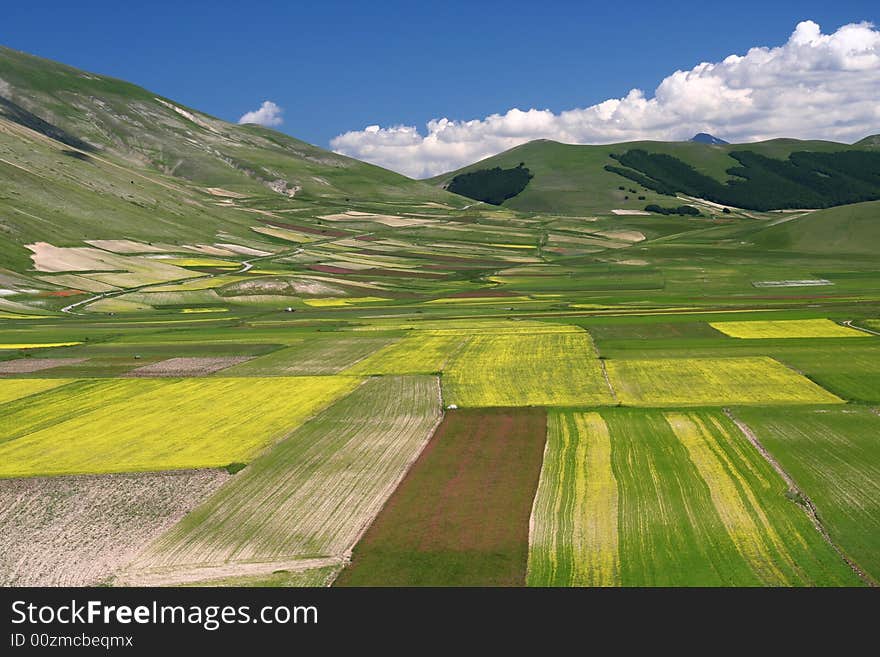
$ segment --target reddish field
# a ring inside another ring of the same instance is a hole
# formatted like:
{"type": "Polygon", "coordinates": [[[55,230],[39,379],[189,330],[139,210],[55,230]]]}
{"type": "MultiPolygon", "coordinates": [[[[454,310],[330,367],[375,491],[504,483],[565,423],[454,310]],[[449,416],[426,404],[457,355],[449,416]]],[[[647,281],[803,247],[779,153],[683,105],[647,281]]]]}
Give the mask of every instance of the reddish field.
{"type": "Polygon", "coordinates": [[[39,296],[54,297],[64,297],[82,295],[86,293],[82,290],[70,289],[60,290],[56,291],[46,292],[39,296]]]}
{"type": "Polygon", "coordinates": [[[546,434],[546,413],[540,409],[477,409],[449,411],[426,448],[354,550],[352,562],[335,583],[344,586],[521,586],[525,584],[531,506],[539,479],[546,434]]]}
{"type": "Polygon", "coordinates": [[[358,272],[351,269],[340,267],[328,265],[310,265],[309,269],[325,273],[340,274],[353,274],[358,272]]]}

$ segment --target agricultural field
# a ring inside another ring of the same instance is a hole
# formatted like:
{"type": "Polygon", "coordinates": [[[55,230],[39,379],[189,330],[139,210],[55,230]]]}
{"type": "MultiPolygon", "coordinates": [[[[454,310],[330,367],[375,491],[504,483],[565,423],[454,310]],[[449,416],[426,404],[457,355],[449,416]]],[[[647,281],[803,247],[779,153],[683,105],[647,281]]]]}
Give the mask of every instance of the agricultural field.
{"type": "Polygon", "coordinates": [[[142,546],[176,523],[193,507],[221,486],[230,477],[224,470],[196,470],[176,472],[0,480],[0,586],[93,586],[107,583],[116,571],[134,558],[142,546]]]}
{"type": "Polygon", "coordinates": [[[735,411],[736,416],[747,425],[815,506],[820,519],[837,545],[864,570],[874,583],[880,582],[880,439],[880,416],[870,408],[819,407],[781,412],[772,408],[742,408],[735,411]]]}
{"type": "Polygon", "coordinates": [[[870,337],[868,333],[837,324],[827,319],[815,319],[811,320],[773,320],[761,321],[757,320],[730,322],[711,322],[710,326],[725,334],[735,338],[752,339],[795,338],[835,338],[858,337],[865,338],[870,337]]]}
{"type": "Polygon", "coordinates": [[[416,337],[408,337],[381,349],[344,371],[345,375],[377,375],[435,373],[441,371],[469,338],[452,335],[435,335],[427,333],[416,337]]]}
{"type": "Polygon", "coordinates": [[[786,485],[721,411],[664,411],[611,409],[598,412],[555,412],[550,415],[547,450],[532,516],[528,584],[537,586],[770,586],[859,584],[858,579],[814,529],[805,513],[785,497],[786,485]]]}
{"type": "Polygon", "coordinates": [[[613,388],[620,402],[629,406],[715,406],[729,404],[801,404],[844,403],[839,398],[771,358],[763,357],[709,359],[657,359],[646,361],[608,360],[606,366],[613,388]]]}
{"type": "Polygon", "coordinates": [[[290,432],[309,417],[356,387],[361,381],[351,377],[298,377],[286,378],[107,379],[77,382],[62,388],[63,380],[21,382],[3,379],[2,384],[50,384],[58,389],[45,393],[38,406],[24,400],[4,406],[0,431],[0,477],[172,470],[219,467],[251,460],[259,451],[290,432]],[[255,404],[254,399],[269,401],[255,404]]]}
{"type": "Polygon", "coordinates": [[[522,586],[526,579],[529,515],[538,480],[545,440],[546,412],[538,409],[487,410],[461,410],[448,413],[421,456],[354,549],[351,564],[338,576],[336,586],[522,586]]]}
{"type": "Polygon", "coordinates": [[[269,574],[276,570],[298,570],[298,561],[313,567],[339,566],[364,529],[372,521],[429,438],[440,418],[439,391],[436,377],[385,377],[372,379],[298,429],[235,476],[233,480],[152,545],[120,578],[125,583],[150,584],[208,580],[212,575],[269,574]]]}
{"type": "Polygon", "coordinates": [[[620,584],[620,563],[618,529],[618,484],[612,468],[612,446],[608,428],[600,414],[595,412],[568,413],[552,412],[548,419],[548,435],[539,485],[532,512],[527,583],[537,586],[614,586],[620,584]]]}
{"type": "Polygon", "coordinates": [[[276,351],[228,370],[225,374],[235,376],[265,376],[322,375],[339,373],[368,357],[375,352],[394,342],[396,338],[372,337],[367,336],[349,337],[338,336],[331,338],[314,338],[304,340],[298,344],[276,351]]]}
{"type": "Polygon", "coordinates": [[[589,335],[585,332],[555,334],[474,335],[445,368],[443,381],[445,403],[463,407],[520,406],[582,406],[612,404],[613,396],[589,335]]]}

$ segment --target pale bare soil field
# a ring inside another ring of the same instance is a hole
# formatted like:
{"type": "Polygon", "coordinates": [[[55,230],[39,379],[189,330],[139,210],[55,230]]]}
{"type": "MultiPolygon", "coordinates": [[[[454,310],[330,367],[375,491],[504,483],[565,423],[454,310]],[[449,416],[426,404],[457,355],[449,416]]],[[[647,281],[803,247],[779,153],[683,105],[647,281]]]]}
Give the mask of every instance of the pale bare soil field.
{"type": "Polygon", "coordinates": [[[129,563],[143,547],[177,522],[230,477],[223,470],[197,470],[199,471],[18,479],[0,480],[0,586],[77,586],[96,585],[107,581],[115,571],[129,563]]]}
{"type": "Polygon", "coordinates": [[[180,357],[168,359],[141,367],[128,372],[126,376],[135,377],[180,377],[203,376],[249,361],[253,358],[249,356],[232,356],[228,357],[180,357]]]}
{"type": "Polygon", "coordinates": [[[8,361],[0,362],[0,375],[9,374],[26,374],[53,368],[65,365],[74,365],[78,363],[84,362],[87,358],[42,358],[38,359],[28,358],[23,358],[8,361]]]}

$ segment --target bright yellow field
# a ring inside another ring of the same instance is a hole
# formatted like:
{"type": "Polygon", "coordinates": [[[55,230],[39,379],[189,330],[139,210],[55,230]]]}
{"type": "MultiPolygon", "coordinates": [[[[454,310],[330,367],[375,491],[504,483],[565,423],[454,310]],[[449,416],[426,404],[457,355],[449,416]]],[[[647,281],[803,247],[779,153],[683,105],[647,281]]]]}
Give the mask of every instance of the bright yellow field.
{"type": "Polygon", "coordinates": [[[0,343],[0,350],[30,349],[39,348],[47,348],[79,345],[82,342],[63,342],[59,343],[0,343]]]}
{"type": "Polygon", "coordinates": [[[55,388],[70,382],[69,380],[61,379],[0,379],[0,404],[2,404],[34,394],[55,388]]]}
{"type": "Polygon", "coordinates": [[[809,320],[800,320],[711,322],[710,326],[732,337],[745,339],[794,338],[871,337],[868,334],[836,323],[828,319],[811,319],[809,320]]]}
{"type": "Polygon", "coordinates": [[[839,398],[797,373],[771,358],[765,357],[733,358],[630,360],[606,360],[607,369],[613,388],[622,404],[636,406],[690,406],[736,404],[808,404],[844,403],[839,398]]]}
{"type": "Polygon", "coordinates": [[[422,334],[410,337],[383,348],[343,372],[346,374],[355,375],[435,373],[443,370],[445,365],[458,350],[467,338],[462,336],[422,334]]]}
{"type": "Polygon", "coordinates": [[[181,267],[201,267],[224,268],[237,268],[242,265],[237,262],[226,260],[207,258],[172,258],[164,259],[163,257],[162,262],[181,267]]]}
{"type": "Polygon", "coordinates": [[[379,297],[349,297],[347,298],[317,298],[304,300],[307,305],[315,307],[337,307],[350,306],[365,303],[388,301],[388,299],[379,297]]]}
{"type": "Polygon", "coordinates": [[[215,467],[251,460],[262,448],[288,434],[308,418],[359,385],[360,380],[352,377],[276,377],[268,378],[212,378],[159,380],[119,379],[84,382],[74,391],[59,390],[43,397],[40,407],[42,420],[33,420],[30,408],[17,409],[23,420],[5,415],[2,424],[11,435],[0,435],[0,477],[146,471],[215,467]],[[28,420],[29,433],[18,430],[28,420]],[[56,417],[56,422],[48,424],[45,417],[56,417]]]}
{"type": "Polygon", "coordinates": [[[489,335],[474,335],[446,367],[443,379],[444,399],[446,403],[464,407],[520,406],[581,406],[611,404],[613,399],[589,335],[583,329],[573,333],[557,333],[489,335]]]}

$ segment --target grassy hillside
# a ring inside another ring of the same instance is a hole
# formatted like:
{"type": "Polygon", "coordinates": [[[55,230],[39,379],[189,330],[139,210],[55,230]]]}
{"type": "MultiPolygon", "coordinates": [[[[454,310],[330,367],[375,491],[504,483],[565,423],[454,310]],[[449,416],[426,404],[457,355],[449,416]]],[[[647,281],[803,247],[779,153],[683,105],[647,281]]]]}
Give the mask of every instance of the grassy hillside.
{"type": "Polygon", "coordinates": [[[521,193],[503,203],[505,207],[525,211],[571,214],[606,212],[613,209],[642,210],[647,204],[672,205],[668,197],[647,186],[605,169],[606,166],[622,166],[612,155],[620,156],[631,151],[643,150],[650,154],[668,155],[694,168],[697,173],[723,184],[735,179],[728,170],[742,165],[730,153],[746,150],[768,158],[783,159],[798,151],[829,153],[845,151],[865,151],[864,145],[848,145],[825,141],[803,141],[791,139],[776,139],[768,141],[742,145],[714,145],[692,142],[667,142],[645,141],[606,145],[569,145],[546,140],[536,140],[463,168],[431,179],[434,184],[445,188],[457,175],[498,167],[505,168],[517,167],[521,162],[534,176],[521,193]]]}
{"type": "Polygon", "coordinates": [[[802,217],[774,225],[764,229],[751,236],[750,240],[760,247],[798,252],[830,254],[877,254],[877,245],[880,241],[880,201],[869,202],[827,209],[808,214],[802,217]]]}
{"type": "Polygon", "coordinates": [[[213,240],[220,230],[245,235],[256,222],[251,206],[285,210],[346,203],[458,201],[458,197],[384,169],[335,154],[277,132],[253,125],[234,125],[170,101],[130,83],[90,73],[5,48],[0,48],[0,231],[4,238],[0,247],[0,265],[20,271],[28,266],[28,255],[21,244],[44,240],[63,245],[89,239],[125,237],[150,241],[213,240]]]}

